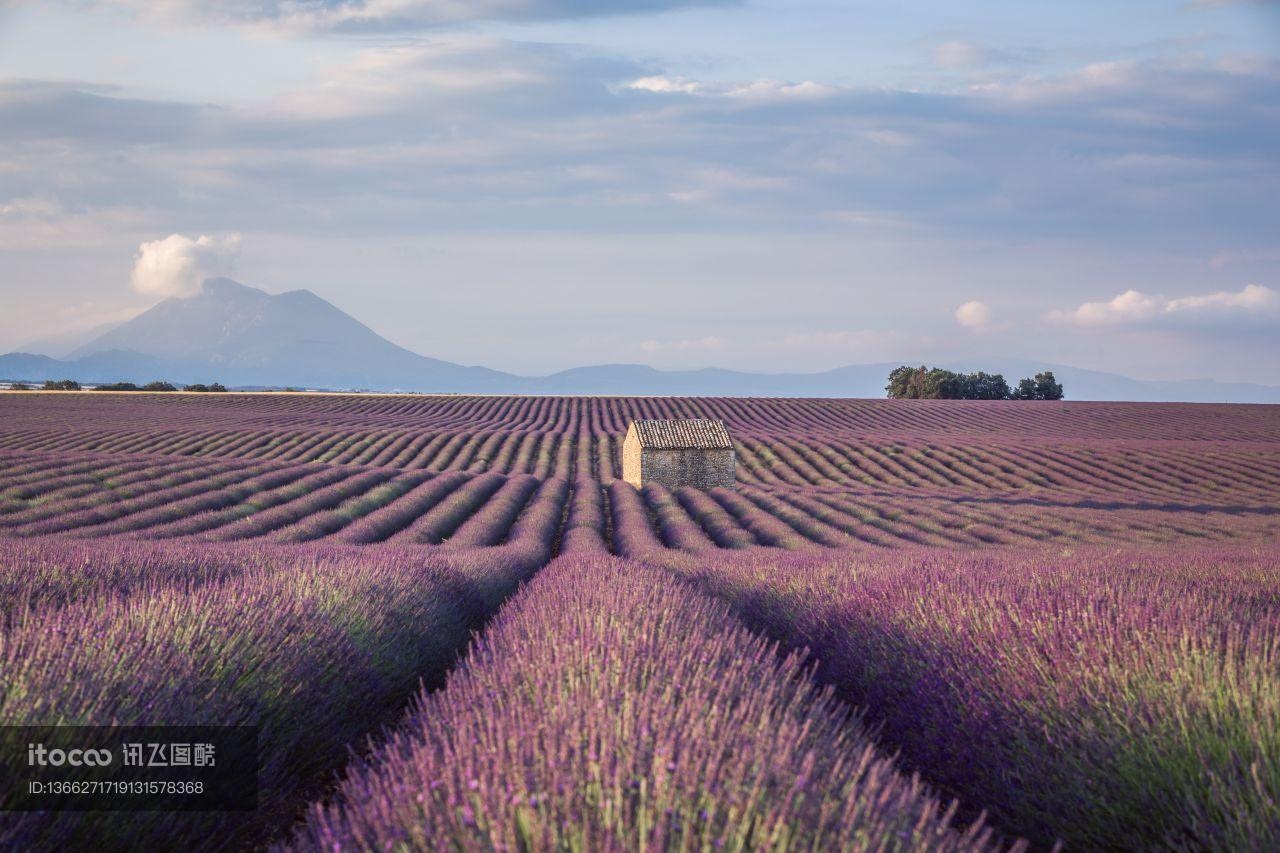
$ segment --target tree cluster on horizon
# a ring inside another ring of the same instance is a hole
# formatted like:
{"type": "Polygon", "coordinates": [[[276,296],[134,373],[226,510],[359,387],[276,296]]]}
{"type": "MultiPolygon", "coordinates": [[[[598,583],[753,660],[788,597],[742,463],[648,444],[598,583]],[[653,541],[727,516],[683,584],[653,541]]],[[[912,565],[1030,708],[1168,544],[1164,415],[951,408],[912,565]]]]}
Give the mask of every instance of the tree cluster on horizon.
{"type": "Polygon", "coordinates": [[[1064,396],[1064,390],[1051,371],[1044,371],[1031,378],[1023,378],[1012,389],[1002,374],[989,374],[985,372],[959,373],[935,367],[902,365],[890,372],[886,391],[888,397],[896,399],[1029,400],[1061,400],[1064,396]]]}
{"type": "MultiPolygon", "coordinates": [[[[139,391],[162,392],[178,391],[178,387],[172,383],[160,379],[141,386],[135,383],[126,381],[100,384],[92,386],[90,390],[114,392],[135,392],[139,391]]],[[[52,391],[75,391],[84,390],[80,382],[68,378],[63,380],[45,380],[39,390],[52,391]]],[[[201,393],[225,393],[228,389],[220,383],[215,382],[207,385],[202,383],[188,384],[182,387],[182,391],[201,393]]],[[[18,380],[8,384],[8,390],[21,391],[32,390],[31,386],[18,380]]]]}

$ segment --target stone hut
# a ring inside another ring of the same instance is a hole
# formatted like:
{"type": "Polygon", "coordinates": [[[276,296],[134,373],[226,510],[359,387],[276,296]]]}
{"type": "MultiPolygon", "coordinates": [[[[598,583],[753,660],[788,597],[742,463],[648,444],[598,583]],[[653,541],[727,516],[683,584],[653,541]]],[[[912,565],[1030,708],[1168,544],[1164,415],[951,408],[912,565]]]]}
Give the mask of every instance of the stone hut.
{"type": "Polygon", "coordinates": [[[623,443],[623,479],[638,489],[648,482],[656,482],[670,489],[686,486],[702,489],[717,487],[734,488],[736,476],[736,456],[729,433],[722,420],[671,419],[667,420],[636,420],[631,423],[623,443]]]}

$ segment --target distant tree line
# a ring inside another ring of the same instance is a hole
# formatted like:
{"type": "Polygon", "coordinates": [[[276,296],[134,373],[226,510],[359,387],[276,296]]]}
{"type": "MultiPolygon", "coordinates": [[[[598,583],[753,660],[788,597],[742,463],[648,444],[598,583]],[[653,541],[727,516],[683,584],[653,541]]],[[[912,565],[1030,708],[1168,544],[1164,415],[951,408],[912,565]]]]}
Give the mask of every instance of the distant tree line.
{"type": "Polygon", "coordinates": [[[1065,391],[1051,371],[1039,372],[1032,378],[1022,378],[1013,389],[1001,374],[990,374],[980,371],[972,373],[958,373],[940,368],[923,366],[915,367],[904,365],[891,371],[886,391],[889,398],[904,399],[1028,400],[1062,400],[1065,391]]]}
{"type": "MultiPolygon", "coordinates": [[[[142,386],[127,382],[114,383],[97,386],[96,390],[107,391],[132,391],[169,392],[178,391],[177,387],[171,383],[163,381],[155,381],[142,386]]],[[[215,382],[209,385],[199,383],[186,385],[181,389],[186,392],[207,393],[219,393],[228,391],[223,385],[215,382]]]]}
{"type": "MultiPolygon", "coordinates": [[[[94,390],[103,391],[134,391],[171,392],[179,390],[174,384],[164,381],[156,381],[140,386],[131,382],[122,382],[110,383],[94,386],[94,390]]],[[[41,387],[44,391],[82,391],[82,385],[75,380],[65,379],[63,380],[46,380],[41,387]]],[[[218,382],[207,385],[200,383],[186,385],[181,389],[188,392],[207,393],[225,393],[228,389],[218,382]]],[[[20,381],[9,384],[9,390],[20,391],[32,390],[30,386],[20,381]]]]}
{"type": "Polygon", "coordinates": [[[96,386],[95,390],[102,391],[176,391],[176,387],[168,382],[157,381],[141,386],[131,382],[124,382],[108,383],[96,386]]]}

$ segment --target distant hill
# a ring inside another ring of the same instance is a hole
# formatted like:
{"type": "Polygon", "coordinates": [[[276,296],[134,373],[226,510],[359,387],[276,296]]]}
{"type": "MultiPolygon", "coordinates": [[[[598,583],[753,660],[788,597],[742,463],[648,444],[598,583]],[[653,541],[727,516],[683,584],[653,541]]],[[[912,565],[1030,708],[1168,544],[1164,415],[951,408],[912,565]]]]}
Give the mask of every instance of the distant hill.
{"type": "MultiPolygon", "coordinates": [[[[299,290],[273,295],[222,277],[206,281],[201,292],[193,297],[167,299],[130,321],[108,328],[61,359],[30,353],[0,355],[0,380],[36,381],[69,378],[90,384],[119,381],[145,382],[158,379],[181,383],[218,381],[233,387],[302,387],[338,390],[407,391],[442,393],[865,397],[883,397],[887,373],[898,363],[852,365],[816,373],[757,373],[716,368],[670,372],[636,364],[609,364],[576,368],[542,377],[527,377],[424,357],[394,344],[310,291],[299,290]]],[[[1002,360],[990,365],[941,365],[956,370],[986,369],[1003,372],[1011,382],[1044,369],[1052,369],[1066,387],[1068,399],[1280,403],[1280,387],[1203,380],[1158,382],[1060,365],[1002,360]]]]}
{"type": "Polygon", "coordinates": [[[55,359],[65,359],[88,342],[98,339],[109,331],[119,326],[121,322],[113,322],[81,330],[54,334],[25,342],[18,348],[18,352],[37,354],[51,357],[55,359]]]}
{"type": "Polygon", "coordinates": [[[96,354],[93,358],[74,360],[57,360],[47,356],[28,353],[11,353],[0,357],[0,378],[40,383],[47,379],[74,379],[83,383],[94,384],[119,381],[137,381],[136,377],[146,376],[153,378],[165,377],[172,366],[159,359],[131,351],[104,351],[96,354]]]}
{"type": "MultiPolygon", "coordinates": [[[[663,371],[643,365],[618,364],[575,368],[539,379],[539,393],[740,396],[884,397],[888,372],[899,365],[899,361],[846,366],[818,373],[755,373],[713,368],[688,371],[663,371]]],[[[1052,370],[1066,388],[1068,400],[1094,400],[1280,403],[1280,387],[1206,380],[1161,381],[1132,379],[1121,375],[1047,363],[1003,360],[983,368],[1004,373],[1010,383],[1044,370],[1052,370]]],[[[970,364],[939,365],[961,372],[978,368],[970,364]]]]}
{"type": "MultiPolygon", "coordinates": [[[[157,377],[179,382],[216,381],[239,386],[290,386],[382,390],[400,389],[451,392],[495,392],[509,389],[513,376],[479,367],[467,367],[418,355],[390,342],[310,291],[300,290],[273,295],[225,278],[207,279],[199,295],[167,299],[137,317],[115,327],[71,352],[68,361],[72,377],[139,381],[157,377]],[[142,375],[107,353],[138,352],[153,360],[142,375]]],[[[0,373],[10,373],[0,358],[0,373]]]]}

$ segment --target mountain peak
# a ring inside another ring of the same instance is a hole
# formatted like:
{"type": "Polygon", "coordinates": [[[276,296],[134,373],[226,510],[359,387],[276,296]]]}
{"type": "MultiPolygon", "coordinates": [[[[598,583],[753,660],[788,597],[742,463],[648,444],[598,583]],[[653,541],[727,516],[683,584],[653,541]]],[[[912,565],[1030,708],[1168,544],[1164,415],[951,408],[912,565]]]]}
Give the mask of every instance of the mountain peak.
{"type": "MultiPolygon", "coordinates": [[[[416,388],[451,391],[488,391],[507,383],[523,387],[523,380],[481,368],[464,367],[417,355],[391,343],[316,294],[304,288],[274,295],[223,276],[204,279],[200,293],[192,297],[166,299],[142,314],[81,346],[72,357],[101,359],[109,351],[127,350],[149,357],[145,370],[134,371],[181,381],[216,381],[240,385],[302,385],[314,387],[367,388],[371,387],[416,388]]],[[[94,369],[100,376],[125,377],[118,354],[111,353],[111,371],[94,369]]]]}
{"type": "Polygon", "coordinates": [[[279,297],[284,297],[293,300],[306,300],[323,303],[332,307],[327,301],[320,297],[312,291],[305,289],[297,289],[288,291],[278,294],[279,297]]]}
{"type": "Polygon", "coordinates": [[[227,277],[214,277],[205,279],[202,284],[201,295],[244,295],[269,296],[265,291],[245,285],[227,277]]]}

